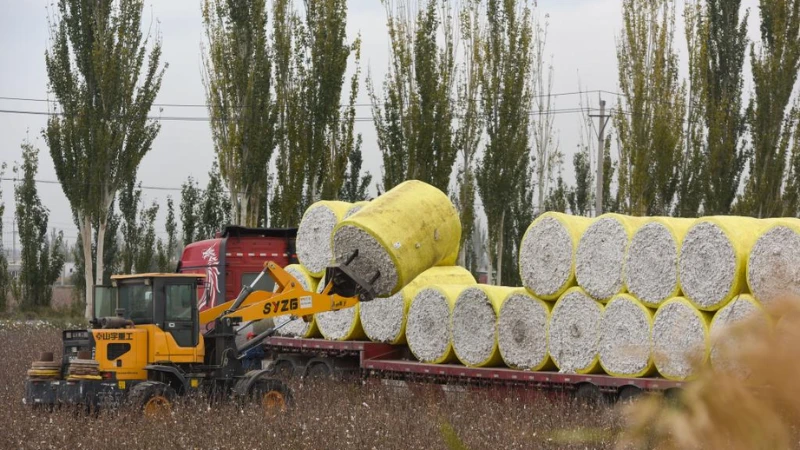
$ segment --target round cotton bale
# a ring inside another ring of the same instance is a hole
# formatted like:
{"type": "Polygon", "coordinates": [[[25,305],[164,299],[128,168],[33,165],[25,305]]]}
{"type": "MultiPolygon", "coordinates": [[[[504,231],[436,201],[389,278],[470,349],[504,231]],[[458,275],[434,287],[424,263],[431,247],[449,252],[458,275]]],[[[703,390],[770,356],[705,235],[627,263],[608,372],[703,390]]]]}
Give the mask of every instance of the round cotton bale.
{"type": "Polygon", "coordinates": [[[338,263],[343,264],[357,251],[357,255],[348,266],[363,279],[371,280],[379,271],[380,275],[374,284],[377,296],[386,297],[393,295],[427,269],[457,256],[461,233],[460,220],[456,209],[445,193],[430,185],[413,179],[402,183],[370,202],[369,206],[339,223],[334,230],[334,254],[338,263]]]}
{"type": "Polygon", "coordinates": [[[678,266],[679,256],[682,241],[688,230],[695,221],[694,219],[669,218],[654,217],[650,219],[644,224],[639,227],[632,237],[627,253],[624,273],[626,290],[648,307],[658,307],[664,300],[681,295],[678,266]]]}
{"type": "Polygon", "coordinates": [[[580,288],[574,287],[567,290],[555,304],[551,315],[549,327],[549,344],[550,356],[561,373],[571,373],[586,374],[599,372],[602,368],[599,364],[598,349],[600,330],[600,322],[603,311],[603,305],[589,296],[580,288]]]}
{"type": "Polygon", "coordinates": [[[465,289],[460,293],[455,302],[452,314],[453,347],[457,357],[464,365],[471,367],[488,367],[502,364],[502,358],[498,348],[497,337],[497,321],[503,302],[512,294],[518,291],[518,288],[484,285],[477,285],[465,289]]]}
{"type": "Polygon", "coordinates": [[[370,203],[367,201],[360,201],[352,204],[352,205],[348,210],[344,216],[344,218],[348,218],[359,211],[364,207],[370,203]]]}
{"type": "Polygon", "coordinates": [[[352,206],[350,203],[338,201],[318,201],[308,208],[302,218],[298,229],[296,241],[296,251],[299,262],[305,267],[312,276],[317,277],[324,275],[325,270],[333,260],[332,236],[334,228],[341,221],[352,206]]]}
{"type": "Polygon", "coordinates": [[[698,219],[687,232],[682,244],[679,260],[679,275],[683,295],[700,310],[715,311],[722,307],[734,297],[747,289],[745,268],[750,250],[755,243],[760,233],[769,222],[747,217],[717,216],[698,219]]]}
{"type": "Polygon", "coordinates": [[[625,257],[629,242],[639,225],[645,219],[615,214],[603,214],[594,221],[582,234],[577,248],[575,270],[577,283],[592,297],[603,302],[608,300],[615,295],[624,291],[624,269],[625,257]]]}
{"type": "Polygon", "coordinates": [[[390,297],[380,298],[360,303],[360,320],[366,335],[371,341],[395,344],[402,344],[406,342],[405,333],[407,313],[416,291],[423,286],[434,284],[455,284],[468,285],[477,283],[472,274],[462,267],[453,266],[451,267],[433,267],[422,273],[399,292],[390,297]]]}
{"type": "Polygon", "coordinates": [[[506,298],[501,307],[498,322],[498,345],[501,356],[506,365],[513,368],[537,371],[549,368],[553,364],[549,357],[548,344],[548,326],[552,304],[541,300],[533,296],[524,289],[518,289],[506,298]]]}
{"type": "MultiPolygon", "coordinates": [[[[366,337],[360,319],[360,303],[357,303],[355,306],[338,310],[314,314],[316,323],[320,332],[325,339],[342,341],[357,340],[362,339],[366,337]]],[[[317,292],[320,293],[325,289],[327,283],[324,277],[320,281],[317,288],[317,292]]]]}
{"type": "Polygon", "coordinates": [[[747,266],[747,284],[752,295],[765,306],[772,304],[777,300],[784,298],[800,299],[800,222],[793,220],[784,220],[769,227],[760,235],[750,251],[747,266]]]}
{"type": "Polygon", "coordinates": [[[731,373],[738,373],[747,377],[746,369],[735,362],[737,350],[742,346],[736,335],[735,326],[750,321],[754,321],[766,331],[769,324],[768,314],[763,307],[753,296],[746,294],[741,294],[715,313],[710,326],[711,345],[710,356],[711,365],[716,370],[731,373]]]}
{"type": "Polygon", "coordinates": [[[604,309],[600,325],[599,352],[599,360],[604,371],[610,375],[618,377],[642,377],[651,374],[654,370],[654,364],[652,358],[652,339],[653,313],[638,300],[629,294],[618,294],[609,301],[604,309]]]}
{"type": "Polygon", "coordinates": [[[668,300],[659,307],[655,314],[653,326],[653,358],[657,371],[665,378],[677,381],[683,381],[691,378],[697,374],[697,369],[707,362],[710,348],[709,328],[710,322],[710,314],[697,309],[685,297],[677,297],[668,300]]]}
{"type": "Polygon", "coordinates": [[[409,308],[406,329],[406,338],[410,350],[419,361],[427,363],[447,363],[455,360],[456,356],[452,346],[452,330],[451,313],[456,300],[461,291],[469,287],[469,285],[433,285],[420,288],[414,297],[409,308]]]}
{"type": "MultiPolygon", "coordinates": [[[[300,318],[293,318],[289,315],[278,316],[274,319],[275,327],[279,327],[277,333],[283,336],[290,336],[307,338],[318,337],[320,333],[315,319],[312,317],[311,321],[307,322],[300,318]]],[[[300,264],[292,264],[285,267],[284,270],[293,276],[305,291],[316,291],[318,286],[319,280],[315,278],[300,264]]],[[[277,292],[278,286],[276,285],[272,291],[277,292]]]]}
{"type": "Polygon", "coordinates": [[[575,252],[581,236],[591,223],[591,219],[578,216],[574,216],[553,212],[546,212],[533,221],[526,231],[520,244],[519,257],[519,266],[520,274],[523,284],[534,296],[546,300],[556,300],[569,288],[575,285],[575,252]]]}

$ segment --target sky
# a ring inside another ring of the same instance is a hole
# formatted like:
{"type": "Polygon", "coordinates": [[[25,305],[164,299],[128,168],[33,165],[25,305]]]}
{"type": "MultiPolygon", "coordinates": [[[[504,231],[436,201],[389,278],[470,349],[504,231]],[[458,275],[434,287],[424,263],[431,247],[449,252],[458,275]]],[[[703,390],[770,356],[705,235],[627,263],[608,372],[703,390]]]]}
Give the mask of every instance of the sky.
{"type": "MultiPolygon", "coordinates": [[[[48,43],[48,11],[53,0],[0,0],[0,161],[7,164],[4,177],[13,178],[12,166],[21,158],[20,144],[27,139],[40,150],[38,180],[57,180],[50,156],[41,134],[46,122],[46,116],[3,111],[47,112],[47,103],[7,99],[12,98],[46,99],[48,95],[44,56],[48,43]]],[[[539,0],[534,14],[549,22],[546,53],[551,56],[554,69],[553,93],[600,90],[616,92],[618,87],[615,42],[621,27],[621,0],[539,0]]],[[[169,63],[156,102],[164,104],[203,105],[205,97],[201,74],[201,43],[203,35],[200,13],[201,0],[146,0],[142,27],[160,30],[163,43],[163,61],[169,63]]],[[[161,130],[139,168],[138,177],[145,189],[143,195],[146,202],[156,201],[162,205],[156,233],[164,237],[165,200],[168,195],[179,201],[179,186],[191,175],[204,187],[214,156],[213,144],[208,123],[203,121],[162,121],[161,130]]],[[[368,70],[379,84],[386,72],[388,47],[385,12],[381,0],[348,0],[348,38],[362,37],[362,73],[365,78],[368,70]]],[[[50,226],[63,231],[70,246],[77,236],[69,205],[58,184],[39,183],[37,187],[43,203],[50,211],[50,226]]],[[[564,176],[568,182],[572,177],[572,157],[580,141],[581,126],[585,113],[556,114],[554,123],[561,150],[565,156],[564,176]]],[[[356,121],[355,130],[363,136],[364,168],[380,179],[381,162],[373,125],[370,121],[356,121]]],[[[3,217],[3,246],[7,251],[12,245],[12,223],[14,215],[13,181],[2,180],[0,184],[5,210],[3,217]]],[[[160,111],[161,117],[206,117],[206,107],[185,107],[165,106],[160,111]]],[[[677,2],[676,41],[685,76],[685,44],[683,36],[682,2],[677,2]]],[[[751,9],[748,29],[751,40],[757,39],[758,21],[757,0],[742,0],[742,7],[751,9]]],[[[579,95],[564,95],[556,98],[554,109],[578,108],[579,95]]],[[[366,80],[362,79],[357,104],[369,104],[366,80]]],[[[358,106],[356,117],[371,118],[370,106],[358,106]]],[[[615,95],[607,93],[602,95],[610,108],[618,101],[615,95]]],[[[588,95],[589,106],[597,107],[598,93],[588,95]]]]}

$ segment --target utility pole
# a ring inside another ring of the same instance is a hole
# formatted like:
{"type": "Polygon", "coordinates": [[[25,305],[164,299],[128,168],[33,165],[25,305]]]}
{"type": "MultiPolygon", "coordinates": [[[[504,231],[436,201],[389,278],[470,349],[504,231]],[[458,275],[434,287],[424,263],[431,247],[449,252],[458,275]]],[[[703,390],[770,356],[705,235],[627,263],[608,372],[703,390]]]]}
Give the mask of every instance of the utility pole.
{"type": "Polygon", "coordinates": [[[589,117],[595,117],[599,118],[598,133],[597,163],[596,172],[596,193],[595,197],[596,201],[595,208],[595,217],[602,215],[603,195],[604,149],[604,133],[608,120],[611,116],[605,113],[605,108],[606,102],[600,98],[599,101],[599,114],[590,114],[589,117]]]}

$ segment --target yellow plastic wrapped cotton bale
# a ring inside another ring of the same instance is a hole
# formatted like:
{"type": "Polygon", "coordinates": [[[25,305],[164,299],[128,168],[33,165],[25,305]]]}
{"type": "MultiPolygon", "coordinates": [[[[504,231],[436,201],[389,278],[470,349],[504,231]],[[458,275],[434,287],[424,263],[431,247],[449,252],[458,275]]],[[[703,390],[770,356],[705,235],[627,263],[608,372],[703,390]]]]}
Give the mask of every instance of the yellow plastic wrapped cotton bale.
{"type": "Polygon", "coordinates": [[[313,277],[320,277],[324,275],[325,270],[333,260],[333,254],[332,239],[334,227],[342,220],[353,205],[347,202],[335,201],[318,201],[308,208],[302,218],[298,229],[296,241],[296,251],[298,260],[308,271],[313,277]]]}
{"type": "Polygon", "coordinates": [[[369,204],[369,201],[361,201],[353,203],[344,216],[344,218],[348,218],[359,211],[364,207],[369,204]]]}
{"type": "MultiPolygon", "coordinates": [[[[278,316],[274,320],[274,324],[278,328],[277,333],[283,336],[290,336],[308,338],[318,337],[320,333],[314,317],[308,322],[304,321],[303,318],[293,318],[289,315],[278,316]]],[[[315,278],[300,264],[290,264],[283,269],[294,277],[306,291],[317,291],[319,280],[315,278]]],[[[278,287],[276,284],[274,291],[277,291],[278,287]]]]}
{"type": "Polygon", "coordinates": [[[640,226],[632,237],[627,253],[624,273],[626,290],[648,307],[656,308],[667,299],[681,295],[678,264],[681,245],[685,235],[689,229],[694,223],[695,219],[652,217],[640,226]]]}
{"type": "Polygon", "coordinates": [[[710,351],[710,327],[711,317],[710,313],[698,310],[685,297],[677,297],[668,300],[660,305],[655,314],[653,326],[653,359],[658,373],[670,380],[681,381],[690,379],[696,376],[699,369],[707,363],[710,351]]]}
{"type": "Polygon", "coordinates": [[[548,335],[548,329],[552,307],[552,302],[546,302],[531,295],[526,289],[519,288],[507,296],[501,307],[498,322],[498,345],[502,358],[506,365],[513,368],[536,371],[549,369],[554,366],[549,356],[548,335]]]}
{"type": "Polygon", "coordinates": [[[575,262],[576,283],[592,297],[604,303],[617,294],[625,291],[624,276],[624,270],[625,258],[629,243],[639,226],[645,222],[646,218],[609,213],[596,218],[582,234],[576,251],[575,262]]]}
{"type": "Polygon", "coordinates": [[[430,185],[413,179],[400,184],[374,200],[361,211],[339,223],[334,230],[334,252],[337,263],[343,264],[357,252],[358,253],[348,266],[364,280],[371,280],[379,271],[380,275],[373,285],[378,296],[387,297],[393,295],[427,269],[457,257],[461,234],[459,214],[445,193],[430,185]]]}
{"type": "Polygon", "coordinates": [[[588,218],[553,212],[546,212],[535,219],[528,228],[521,242],[519,252],[519,269],[523,285],[535,296],[544,300],[556,300],[569,288],[575,285],[575,253],[582,234],[593,221],[588,218]]]}
{"type": "Polygon", "coordinates": [[[503,362],[498,346],[497,336],[498,332],[498,319],[502,305],[511,294],[518,292],[520,288],[484,285],[476,285],[465,289],[459,294],[454,305],[452,316],[453,347],[457,357],[464,365],[471,367],[489,367],[499,365],[503,362]]]}
{"type": "Polygon", "coordinates": [[[765,227],[771,222],[747,217],[725,216],[715,216],[698,219],[687,232],[682,243],[679,261],[679,275],[683,295],[699,309],[707,311],[715,311],[727,304],[734,296],[747,291],[746,272],[747,261],[750,250],[765,227]]]}
{"type": "Polygon", "coordinates": [[[735,362],[737,352],[741,347],[742,343],[736,335],[736,326],[743,326],[746,322],[751,321],[745,326],[758,327],[760,332],[770,332],[771,321],[765,309],[753,296],[746,294],[741,294],[715,313],[710,326],[710,336],[711,340],[710,361],[713,368],[718,371],[728,373],[736,373],[744,377],[748,377],[747,368],[735,362]]]}
{"type": "MultiPolygon", "coordinates": [[[[360,321],[360,310],[361,304],[357,303],[354,307],[314,314],[316,323],[320,332],[325,339],[332,340],[347,341],[364,339],[366,336],[360,321]]],[[[317,293],[322,292],[327,284],[324,277],[317,286],[317,293]]]]}
{"type": "Polygon", "coordinates": [[[417,359],[422,362],[438,364],[452,362],[457,359],[452,344],[452,324],[451,317],[453,308],[460,293],[472,285],[431,285],[419,288],[409,308],[406,329],[406,339],[410,350],[417,359]]]}
{"type": "Polygon", "coordinates": [[[550,355],[554,363],[561,373],[568,373],[587,374],[600,372],[602,369],[599,363],[598,348],[600,332],[600,323],[603,311],[603,304],[595,300],[578,287],[574,287],[567,290],[554,305],[550,318],[549,330],[548,334],[550,355]]]}
{"type": "Polygon", "coordinates": [[[643,377],[652,374],[655,370],[652,354],[652,342],[653,312],[632,296],[627,294],[617,294],[605,306],[600,325],[599,352],[599,360],[604,371],[610,375],[618,377],[643,377]]]}
{"type": "Polygon", "coordinates": [[[749,254],[747,265],[747,283],[749,290],[756,299],[764,305],[774,304],[777,300],[789,298],[800,299],[800,222],[796,219],[780,219],[775,221],[759,235],[749,254]]]}
{"type": "Polygon", "coordinates": [[[391,296],[360,303],[360,317],[362,326],[368,338],[373,341],[394,344],[402,344],[406,342],[405,332],[408,309],[418,289],[427,285],[438,284],[453,284],[468,285],[477,283],[472,274],[462,267],[456,266],[449,267],[433,267],[423,272],[399,292],[391,296]]]}

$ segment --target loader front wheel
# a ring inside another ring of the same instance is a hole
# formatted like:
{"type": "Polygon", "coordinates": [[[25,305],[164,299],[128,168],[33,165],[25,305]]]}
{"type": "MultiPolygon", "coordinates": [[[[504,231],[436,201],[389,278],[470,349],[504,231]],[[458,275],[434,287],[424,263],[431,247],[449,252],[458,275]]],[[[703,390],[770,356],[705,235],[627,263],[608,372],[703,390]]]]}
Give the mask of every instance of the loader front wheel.
{"type": "Polygon", "coordinates": [[[291,391],[282,381],[275,379],[263,379],[255,382],[251,388],[250,397],[254,403],[262,408],[265,414],[271,415],[285,411],[292,405],[293,401],[291,391]]]}
{"type": "Polygon", "coordinates": [[[169,415],[172,410],[172,405],[176,396],[175,390],[167,384],[153,381],[146,381],[138,384],[131,389],[130,398],[132,405],[143,414],[146,418],[162,418],[169,415]]]}

